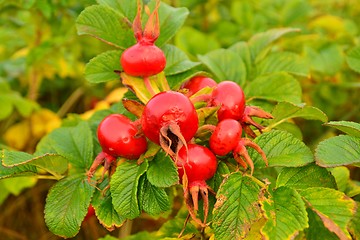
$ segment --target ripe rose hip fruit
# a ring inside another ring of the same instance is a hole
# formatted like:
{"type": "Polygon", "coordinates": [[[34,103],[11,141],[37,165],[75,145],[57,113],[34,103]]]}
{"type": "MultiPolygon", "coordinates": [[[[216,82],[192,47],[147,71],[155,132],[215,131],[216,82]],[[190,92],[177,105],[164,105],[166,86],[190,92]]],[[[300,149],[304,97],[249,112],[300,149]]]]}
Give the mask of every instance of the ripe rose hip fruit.
{"type": "Polygon", "coordinates": [[[156,5],[154,11],[150,14],[147,22],[143,31],[141,17],[142,6],[139,0],[137,3],[138,7],[137,14],[133,23],[133,29],[134,33],[137,43],[124,51],[120,58],[120,62],[125,73],[132,76],[138,77],[142,77],[146,78],[152,75],[158,74],[165,69],[166,63],[166,58],[162,50],[154,44],[159,36],[160,32],[160,27],[158,15],[158,9],[161,1],[157,0],[156,5]]]}
{"type": "Polygon", "coordinates": [[[217,125],[209,140],[210,150],[211,148],[212,152],[216,154],[216,155],[223,156],[229,153],[236,147],[238,143],[241,138],[242,131],[241,124],[237,121],[233,119],[225,119],[220,122],[217,125]]]}
{"type": "Polygon", "coordinates": [[[129,159],[135,159],[139,158],[141,154],[145,152],[147,148],[147,144],[145,136],[138,136],[138,130],[134,123],[130,119],[123,115],[119,114],[112,114],[108,116],[99,124],[97,132],[99,142],[104,152],[105,152],[115,157],[123,157],[129,159]]]}
{"type": "Polygon", "coordinates": [[[185,171],[187,176],[189,187],[190,188],[195,185],[200,186],[206,186],[205,181],[211,178],[215,174],[217,167],[217,161],[215,155],[207,148],[203,146],[194,144],[188,144],[188,150],[184,147],[181,148],[179,152],[179,161],[177,161],[178,171],[181,180],[185,171]]]}
{"type": "Polygon", "coordinates": [[[175,161],[178,168],[178,173],[181,180],[184,186],[184,198],[190,214],[193,219],[202,226],[206,226],[206,222],[208,211],[209,206],[208,195],[208,190],[209,188],[205,181],[213,177],[216,172],[217,168],[217,160],[214,154],[207,148],[203,146],[195,144],[188,144],[187,148],[183,147],[180,149],[177,161],[175,161]],[[204,207],[204,221],[202,222],[196,217],[196,213],[198,209],[198,200],[199,192],[204,202],[203,209],[204,207]],[[185,178],[188,181],[184,181],[185,178]]]}
{"type": "Polygon", "coordinates": [[[147,142],[145,136],[138,136],[138,127],[130,119],[123,115],[119,114],[111,114],[102,120],[98,127],[97,133],[99,142],[102,148],[102,150],[96,157],[92,165],[87,173],[88,181],[92,178],[98,166],[104,163],[103,177],[108,170],[111,176],[116,167],[116,157],[122,157],[130,159],[136,159],[147,150],[147,142]]]}
{"type": "Polygon", "coordinates": [[[231,81],[224,81],[219,83],[212,93],[210,105],[215,106],[221,106],[217,113],[219,121],[226,119],[241,120],[244,112],[245,106],[245,98],[244,93],[240,86],[236,83],[231,81]]]}
{"type": "Polygon", "coordinates": [[[157,74],[164,70],[166,63],[166,59],[164,54],[162,50],[152,43],[144,40],[140,40],[139,42],[124,51],[121,57],[121,64],[125,73],[132,76],[139,77],[146,77],[157,74]]]}
{"type": "Polygon", "coordinates": [[[151,141],[160,145],[170,156],[174,156],[180,148],[193,138],[198,128],[198,117],[194,107],[189,98],[180,93],[173,91],[165,91],[158,94],[151,98],[146,105],[142,114],[141,121],[142,130],[146,137],[150,139],[151,141]]]}
{"type": "Polygon", "coordinates": [[[181,89],[188,89],[188,91],[187,95],[190,96],[194,94],[200,90],[206,87],[214,87],[218,84],[212,79],[204,76],[196,76],[194,77],[182,84],[181,89]]]}

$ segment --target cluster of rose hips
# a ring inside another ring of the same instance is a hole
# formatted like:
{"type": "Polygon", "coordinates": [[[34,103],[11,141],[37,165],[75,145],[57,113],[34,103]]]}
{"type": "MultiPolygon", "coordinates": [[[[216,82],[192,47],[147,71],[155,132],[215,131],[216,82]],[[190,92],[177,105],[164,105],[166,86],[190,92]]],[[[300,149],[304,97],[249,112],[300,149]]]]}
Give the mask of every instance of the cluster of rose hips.
{"type": "MultiPolygon", "coordinates": [[[[250,125],[254,126],[261,131],[263,127],[252,120],[252,117],[272,118],[271,115],[258,108],[245,105],[245,97],[243,91],[239,85],[231,81],[224,81],[217,84],[213,79],[203,76],[196,76],[185,82],[178,91],[166,91],[155,94],[141,110],[141,114],[137,120],[133,121],[121,114],[112,114],[108,116],[99,124],[97,134],[102,150],[97,156],[88,173],[89,181],[99,165],[104,164],[104,173],[108,170],[110,176],[115,169],[116,165],[116,158],[137,159],[146,152],[148,140],[159,145],[173,160],[178,169],[179,178],[184,188],[184,198],[190,214],[193,219],[202,226],[205,226],[209,206],[208,193],[212,191],[206,183],[216,173],[218,160],[216,156],[224,156],[231,153],[236,161],[245,169],[250,166],[252,175],[254,167],[245,146],[251,147],[260,153],[266,163],[266,157],[262,149],[248,138],[242,137],[242,129],[250,137],[256,137],[250,125]],[[199,127],[199,118],[193,103],[198,101],[205,102],[206,107],[217,107],[217,125],[206,124],[199,127]],[[204,131],[211,131],[211,136],[205,144],[197,144],[196,137],[204,131]],[[199,195],[203,199],[204,213],[203,221],[197,218],[198,202],[199,195]],[[213,90],[209,93],[190,98],[200,90],[206,87],[213,90]]],[[[143,78],[151,94],[151,87],[148,82],[150,76],[160,73],[164,70],[166,63],[165,55],[154,43],[159,35],[159,24],[157,14],[159,0],[154,11],[150,16],[143,32],[141,25],[141,4],[138,3],[139,9],[133,24],[134,33],[137,40],[136,44],[124,51],[121,57],[121,64],[124,72],[129,75],[143,78]]]]}

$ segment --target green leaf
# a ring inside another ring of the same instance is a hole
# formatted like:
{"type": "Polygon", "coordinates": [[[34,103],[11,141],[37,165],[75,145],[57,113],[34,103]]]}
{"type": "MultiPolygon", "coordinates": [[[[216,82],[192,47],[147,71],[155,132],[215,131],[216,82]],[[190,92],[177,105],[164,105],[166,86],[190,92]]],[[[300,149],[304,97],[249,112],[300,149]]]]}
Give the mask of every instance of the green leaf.
{"type": "Polygon", "coordinates": [[[200,31],[195,29],[188,26],[184,26],[176,35],[175,40],[175,44],[176,46],[194,56],[198,54],[205,54],[209,52],[210,51],[217,49],[221,47],[216,38],[208,34],[206,34],[200,31]]]}
{"type": "Polygon", "coordinates": [[[246,67],[247,78],[250,79],[251,74],[253,70],[253,65],[252,63],[250,49],[248,44],[246,43],[248,42],[238,42],[228,48],[227,49],[235,53],[241,57],[246,67]]]}
{"type": "Polygon", "coordinates": [[[299,118],[297,117],[303,118],[309,120],[319,120],[325,123],[328,119],[324,112],[323,112],[319,109],[315,107],[303,105],[297,105],[287,102],[279,102],[275,107],[272,112],[273,117],[275,117],[271,120],[269,120],[269,125],[267,128],[271,129],[280,124],[292,118],[299,118]]]}
{"type": "MultiPolygon", "coordinates": [[[[313,162],[313,156],[311,150],[301,141],[295,137],[291,134],[283,131],[278,130],[274,130],[262,134],[253,141],[258,144],[262,149],[265,153],[269,163],[269,167],[277,166],[290,167],[298,167],[303,166],[309,163],[313,162]]],[[[248,149],[250,157],[254,162],[255,167],[261,168],[266,166],[261,157],[253,148],[248,149]]]]}
{"type": "Polygon", "coordinates": [[[38,172],[37,171],[36,167],[29,164],[26,164],[18,166],[8,166],[3,162],[9,162],[23,160],[31,159],[33,156],[30,154],[23,152],[14,151],[10,151],[5,149],[2,149],[0,153],[0,179],[11,177],[20,176],[34,175],[38,172]]]}
{"type": "Polygon", "coordinates": [[[112,235],[107,235],[103,237],[98,239],[99,240],[119,240],[119,238],[111,236],[112,235]]]}
{"type": "MultiPolygon", "coordinates": [[[[128,235],[127,237],[123,238],[120,239],[125,240],[150,240],[148,239],[155,240],[169,240],[165,238],[159,238],[156,233],[156,232],[141,231],[134,234],[128,235]]],[[[116,239],[118,239],[117,237],[116,239]]]]}
{"type": "Polygon", "coordinates": [[[248,42],[250,48],[251,54],[253,61],[255,61],[255,59],[260,60],[262,59],[264,54],[262,54],[266,48],[268,48],[270,44],[277,40],[284,35],[290,33],[295,32],[299,32],[299,29],[293,28],[279,28],[275,29],[272,29],[265,32],[259,33],[258,33],[251,38],[248,42]]]}
{"type": "Polygon", "coordinates": [[[1,154],[2,164],[7,167],[11,167],[16,166],[21,164],[26,163],[30,161],[34,158],[34,156],[30,154],[25,152],[15,151],[4,149],[3,148],[1,154]]]}
{"type": "Polygon", "coordinates": [[[2,179],[11,177],[35,175],[37,174],[37,170],[35,166],[29,165],[27,164],[19,166],[13,167],[6,167],[1,164],[0,165],[0,180],[2,179]]]}
{"type": "Polygon", "coordinates": [[[236,239],[243,238],[249,230],[252,223],[257,221],[261,216],[260,208],[257,203],[258,201],[258,196],[260,189],[258,185],[249,177],[244,176],[239,172],[235,172],[227,177],[219,189],[216,196],[217,200],[213,212],[213,220],[212,224],[216,239],[236,239]]]}
{"type": "Polygon", "coordinates": [[[3,165],[8,167],[12,167],[29,163],[34,166],[38,167],[50,173],[56,177],[61,178],[61,176],[58,176],[66,172],[68,168],[68,164],[67,160],[63,157],[57,154],[47,154],[38,156],[34,156],[30,154],[23,152],[5,150],[5,148],[2,152],[2,159],[3,165]]]}
{"type": "Polygon", "coordinates": [[[184,23],[186,19],[189,14],[189,10],[185,7],[177,8],[172,7],[162,2],[159,9],[160,31],[160,35],[156,42],[156,45],[161,46],[162,46],[170,40],[177,32],[182,26],[184,23]]]}
{"type": "Polygon", "coordinates": [[[65,173],[68,169],[68,161],[63,157],[59,155],[55,154],[44,154],[46,155],[39,156],[34,158],[31,162],[31,164],[39,168],[48,172],[58,178],[59,178],[63,177],[61,175],[65,173]]]}
{"type": "Polygon", "coordinates": [[[298,55],[294,53],[290,52],[275,52],[270,54],[260,62],[257,66],[257,74],[258,76],[267,74],[272,73],[281,72],[285,72],[303,77],[307,77],[309,74],[309,67],[306,61],[298,55]]]}
{"type": "Polygon", "coordinates": [[[360,163],[360,138],[351,136],[343,135],[333,137],[325,140],[319,143],[315,151],[315,158],[318,165],[325,167],[332,167],[352,164],[356,163],[360,163]]]}
{"type": "Polygon", "coordinates": [[[319,49],[315,50],[308,46],[305,46],[305,54],[308,60],[310,66],[312,70],[319,72],[325,75],[330,75],[332,76],[339,72],[343,64],[344,60],[343,51],[341,45],[335,44],[328,44],[323,46],[319,49]]]}
{"type": "Polygon", "coordinates": [[[80,169],[86,170],[89,169],[93,161],[93,144],[92,133],[89,126],[87,122],[83,121],[76,126],[72,127],[64,127],[56,129],[50,133],[47,137],[48,144],[55,150],[55,152],[66,158],[70,163],[80,169]]]}
{"type": "Polygon", "coordinates": [[[39,106],[37,103],[30,100],[26,99],[22,97],[16,92],[12,98],[13,103],[16,108],[21,115],[26,117],[30,115],[33,111],[39,108],[39,106]]]}
{"type": "Polygon", "coordinates": [[[300,140],[303,140],[303,136],[302,131],[298,125],[296,123],[288,121],[289,122],[283,122],[278,125],[277,125],[275,129],[279,130],[286,131],[292,134],[297,138],[300,140]]]}
{"type": "Polygon", "coordinates": [[[207,181],[207,184],[216,192],[217,192],[224,178],[229,174],[230,174],[230,171],[227,165],[223,161],[219,161],[217,168],[217,170],[215,174],[211,179],[207,181]]]}
{"type": "Polygon", "coordinates": [[[240,56],[229,50],[223,49],[218,49],[203,55],[198,55],[199,60],[205,64],[216,77],[217,81],[231,80],[237,83],[242,86],[243,86],[246,80],[247,75],[246,71],[246,67],[243,61],[240,56]]]}
{"type": "Polygon", "coordinates": [[[76,25],[77,29],[79,35],[89,35],[94,37],[108,44],[124,49],[132,45],[136,42],[133,34],[131,23],[123,15],[109,7],[102,5],[95,5],[85,8],[78,17],[76,21],[76,25]]]}
{"type": "Polygon", "coordinates": [[[172,159],[163,151],[159,151],[155,156],[153,160],[149,162],[149,167],[147,173],[147,178],[149,182],[153,185],[157,187],[169,187],[177,183],[179,180],[177,169],[172,159]]]}
{"type": "Polygon", "coordinates": [[[324,224],[319,216],[311,210],[307,208],[307,212],[309,219],[309,228],[305,230],[306,238],[306,239],[319,240],[325,240],[323,239],[330,240],[337,240],[339,239],[334,233],[329,231],[324,225],[324,224]]]}
{"type": "Polygon", "coordinates": [[[121,227],[126,219],[117,213],[112,203],[111,191],[107,190],[104,196],[103,192],[104,188],[108,187],[109,182],[105,180],[98,187],[103,191],[95,191],[94,198],[93,196],[92,202],[91,202],[95,210],[96,215],[99,221],[106,229],[110,230],[110,231],[115,229],[116,228],[121,227]]]}
{"type": "Polygon", "coordinates": [[[335,179],[330,172],[326,169],[318,166],[314,164],[310,164],[304,167],[288,168],[284,168],[278,176],[276,183],[276,188],[283,186],[290,187],[297,190],[300,189],[305,189],[311,187],[324,187],[337,189],[337,185],[335,179]]]}
{"type": "Polygon", "coordinates": [[[290,239],[294,237],[302,230],[308,227],[308,219],[304,202],[302,200],[300,195],[293,189],[284,186],[276,189],[272,194],[272,198],[261,201],[263,211],[267,220],[264,226],[261,230],[262,235],[263,235],[268,239],[290,239]]]}
{"type": "Polygon", "coordinates": [[[360,194],[360,186],[356,180],[351,180],[350,176],[350,172],[349,168],[344,166],[334,168],[330,169],[330,170],[336,181],[338,188],[339,191],[343,192],[349,197],[353,197],[360,194]]]}
{"type": "Polygon", "coordinates": [[[8,117],[13,111],[13,105],[11,99],[7,98],[9,97],[5,95],[0,95],[1,108],[0,115],[0,120],[2,120],[8,117]]]}
{"type": "Polygon", "coordinates": [[[253,99],[262,99],[276,101],[286,101],[294,103],[301,103],[301,97],[302,93],[300,84],[295,78],[290,75],[286,73],[274,73],[269,75],[259,77],[249,83],[245,89],[245,94],[248,100],[253,99]]]}
{"type": "MultiPolygon", "coordinates": [[[[11,193],[10,192],[7,188],[4,183],[4,179],[0,179],[3,181],[0,181],[0,193],[1,191],[0,198],[0,205],[2,205],[2,204],[7,198],[11,193]]],[[[1,170],[1,166],[0,168],[1,170]]]]}
{"type": "Polygon", "coordinates": [[[90,60],[90,62],[86,64],[85,71],[85,78],[91,83],[97,83],[110,81],[115,80],[119,80],[120,76],[113,71],[116,70],[122,70],[119,61],[122,51],[109,51],[102,53],[90,60]]]}
{"type": "Polygon", "coordinates": [[[348,226],[349,231],[352,235],[354,238],[354,239],[358,240],[360,236],[360,202],[356,202],[357,206],[357,208],[356,212],[352,218],[349,224],[349,228],[348,226]]]}
{"type": "Polygon", "coordinates": [[[350,68],[358,73],[360,73],[360,46],[356,46],[355,48],[351,49],[348,53],[346,57],[347,64],[348,64],[350,68]]]}
{"type": "Polygon", "coordinates": [[[50,190],[46,199],[45,210],[45,222],[51,232],[59,236],[66,238],[74,237],[79,231],[82,222],[87,213],[87,210],[94,192],[95,188],[88,183],[84,174],[80,174],[65,178],[56,183],[50,190]]]}
{"type": "Polygon", "coordinates": [[[143,175],[139,190],[139,202],[143,210],[152,216],[157,216],[162,213],[167,211],[170,210],[170,202],[169,198],[164,189],[155,186],[150,183],[146,177],[146,175],[143,175]]]}
{"type": "Polygon", "coordinates": [[[300,193],[305,201],[309,208],[313,211],[320,217],[324,224],[326,228],[333,232],[341,239],[351,239],[350,235],[347,230],[347,226],[355,212],[355,202],[351,198],[347,197],[344,193],[328,188],[315,187],[302,190],[300,193]]]}
{"type": "Polygon", "coordinates": [[[323,125],[333,127],[335,128],[342,131],[347,134],[352,136],[359,137],[360,137],[360,124],[355,122],[347,121],[331,121],[323,125]]]}
{"type": "MultiPolygon", "coordinates": [[[[1,181],[2,183],[5,187],[7,191],[16,196],[18,196],[24,189],[34,187],[38,180],[36,176],[21,176],[23,177],[10,178],[2,179],[1,181]]],[[[4,194],[2,193],[2,191],[0,195],[4,194]]],[[[6,191],[3,193],[6,194],[6,191]]],[[[0,198],[1,200],[1,196],[0,198]]]]}
{"type": "Polygon", "coordinates": [[[148,164],[145,160],[141,165],[137,165],[135,161],[131,162],[127,161],[122,163],[117,167],[116,172],[112,175],[110,185],[110,190],[112,194],[112,200],[115,210],[122,216],[129,219],[134,219],[140,215],[140,209],[138,199],[138,190],[139,180],[141,176],[145,173],[148,167],[148,164]]]}
{"type": "MultiPolygon", "coordinates": [[[[0,91],[0,97],[1,107],[0,116],[0,120],[4,119],[10,116],[14,110],[14,107],[22,116],[26,117],[30,115],[33,111],[34,110],[38,108],[38,106],[36,103],[22,97],[18,92],[14,91],[13,91],[9,88],[8,90],[6,86],[6,89],[0,91]]],[[[0,84],[0,88],[3,87],[5,88],[6,85],[1,86],[0,84]]]]}
{"type": "Polygon", "coordinates": [[[107,6],[117,11],[122,15],[126,16],[129,20],[129,21],[133,21],[134,17],[135,18],[137,10],[137,1],[119,0],[115,1],[111,0],[96,0],[97,3],[101,5],[107,6]]]}
{"type": "Polygon", "coordinates": [[[184,227],[184,223],[188,214],[188,213],[187,209],[183,207],[178,212],[174,218],[170,219],[163,224],[157,232],[157,237],[158,235],[160,239],[164,239],[167,237],[171,238],[169,237],[177,238],[179,234],[183,229],[185,227],[184,231],[182,236],[186,239],[186,236],[195,236],[198,232],[194,224],[187,224],[184,227]]]}
{"type": "Polygon", "coordinates": [[[167,76],[172,75],[178,74],[189,70],[199,65],[201,63],[197,62],[194,62],[190,61],[186,54],[175,46],[166,44],[162,49],[164,52],[166,59],[166,67],[164,71],[167,76]]]}

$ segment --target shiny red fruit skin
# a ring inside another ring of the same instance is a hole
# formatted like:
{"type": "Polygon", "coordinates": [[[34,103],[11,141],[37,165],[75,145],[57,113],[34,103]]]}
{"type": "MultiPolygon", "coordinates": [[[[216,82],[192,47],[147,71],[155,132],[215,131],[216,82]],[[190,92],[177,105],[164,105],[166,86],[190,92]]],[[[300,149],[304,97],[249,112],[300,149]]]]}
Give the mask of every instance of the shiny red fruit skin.
{"type": "Polygon", "coordinates": [[[242,128],[240,123],[237,121],[233,119],[225,119],[220,122],[219,122],[209,140],[209,144],[211,151],[217,155],[222,156],[226,155],[227,154],[233,150],[237,145],[241,137],[242,132],[242,128]]]}
{"type": "Polygon", "coordinates": [[[166,59],[164,54],[162,50],[155,45],[151,43],[141,42],[141,41],[125,50],[122,54],[120,59],[121,65],[125,73],[132,76],[139,77],[146,77],[150,76],[155,75],[163,71],[166,65],[166,59]]]}
{"type": "Polygon", "coordinates": [[[129,159],[135,159],[139,158],[141,154],[145,152],[147,148],[147,142],[145,136],[136,136],[138,130],[130,119],[123,115],[119,114],[112,114],[108,116],[99,124],[97,132],[99,142],[104,152],[113,156],[118,157],[123,157],[129,159]]]}
{"type": "Polygon", "coordinates": [[[185,89],[184,88],[188,89],[189,93],[187,94],[190,96],[194,94],[200,90],[206,87],[214,87],[218,84],[212,79],[204,76],[196,76],[194,77],[182,84],[181,89],[185,89]]]}
{"type": "Polygon", "coordinates": [[[231,81],[224,81],[219,83],[212,93],[211,106],[221,106],[217,113],[219,121],[226,119],[230,119],[241,120],[245,109],[245,96],[243,91],[240,86],[236,83],[231,81]]]}
{"type": "Polygon", "coordinates": [[[207,148],[203,146],[195,144],[187,144],[188,150],[184,147],[181,148],[179,152],[177,164],[179,176],[181,180],[184,174],[184,168],[187,175],[189,186],[195,185],[200,182],[205,183],[203,182],[213,177],[217,169],[217,160],[215,155],[207,148]]]}
{"type": "Polygon", "coordinates": [[[150,139],[153,142],[159,144],[160,138],[160,129],[166,126],[171,123],[176,123],[180,128],[181,133],[186,141],[190,141],[194,136],[197,131],[198,127],[198,117],[195,109],[192,103],[189,98],[178,92],[172,91],[164,91],[166,92],[161,92],[152,97],[146,105],[142,115],[141,120],[142,129],[146,137],[150,139]]]}

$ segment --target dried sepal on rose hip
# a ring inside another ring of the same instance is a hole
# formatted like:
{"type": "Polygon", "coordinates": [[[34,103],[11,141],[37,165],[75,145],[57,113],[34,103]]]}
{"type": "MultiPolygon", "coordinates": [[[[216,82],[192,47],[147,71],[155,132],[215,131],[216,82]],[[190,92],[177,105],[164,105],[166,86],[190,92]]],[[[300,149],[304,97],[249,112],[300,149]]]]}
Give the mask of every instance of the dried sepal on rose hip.
{"type": "Polygon", "coordinates": [[[184,189],[184,199],[190,215],[194,221],[198,223],[200,226],[205,227],[207,219],[209,207],[209,201],[208,197],[209,191],[212,192],[210,188],[206,183],[206,181],[213,177],[217,169],[217,160],[215,155],[207,148],[203,146],[195,144],[188,144],[187,148],[182,147],[179,152],[178,159],[174,160],[178,168],[178,174],[184,189]],[[203,201],[204,218],[202,222],[197,216],[199,196],[200,195],[203,201]]]}
{"type": "Polygon", "coordinates": [[[116,167],[116,158],[121,157],[129,159],[138,159],[147,149],[147,139],[140,133],[139,129],[140,127],[139,122],[133,122],[128,118],[121,114],[110,114],[102,120],[98,127],[97,132],[98,139],[102,150],[96,157],[92,165],[87,173],[88,179],[90,181],[99,165],[104,164],[103,176],[108,171],[112,174],[116,167]]]}
{"type": "Polygon", "coordinates": [[[198,117],[195,109],[189,98],[179,92],[171,91],[164,91],[166,92],[161,92],[151,98],[145,106],[141,118],[141,127],[143,132],[148,139],[162,147],[166,153],[172,157],[176,158],[178,152],[183,146],[187,147],[187,143],[193,138],[198,128],[198,117]]]}
{"type": "Polygon", "coordinates": [[[251,176],[254,170],[254,165],[247,151],[246,147],[251,147],[257,151],[262,157],[267,166],[268,164],[267,159],[265,154],[261,148],[257,144],[253,142],[249,139],[241,137],[242,133],[242,129],[241,124],[237,121],[233,119],[224,119],[218,123],[216,127],[214,126],[212,135],[209,140],[209,144],[211,151],[215,154],[219,156],[224,156],[232,152],[235,160],[246,170],[249,165],[251,170],[251,176]]]}

